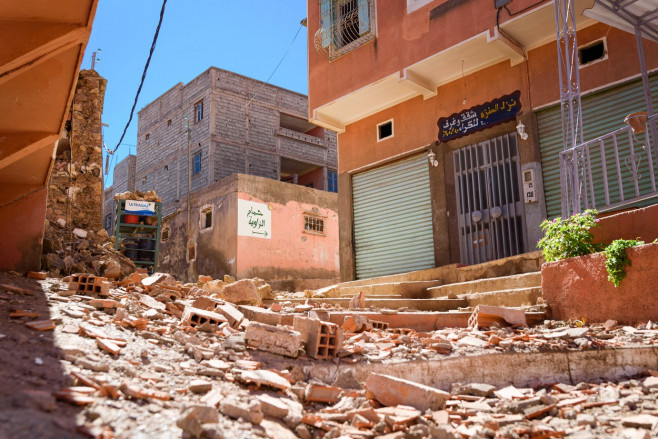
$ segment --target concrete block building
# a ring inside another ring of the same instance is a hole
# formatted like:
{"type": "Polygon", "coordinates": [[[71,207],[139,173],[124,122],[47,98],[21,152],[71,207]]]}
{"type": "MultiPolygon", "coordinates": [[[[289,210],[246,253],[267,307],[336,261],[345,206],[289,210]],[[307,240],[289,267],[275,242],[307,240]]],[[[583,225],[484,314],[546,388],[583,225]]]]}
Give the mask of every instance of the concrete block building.
{"type": "Polygon", "coordinates": [[[177,209],[190,188],[194,192],[235,173],[248,174],[297,184],[337,193],[337,154],[335,133],[308,122],[308,101],[304,95],[224,70],[211,67],[187,84],[177,84],[138,113],[138,133],[135,175],[135,189],[142,191],[154,189],[163,201],[163,211],[165,215],[177,209]]]}
{"type": "Polygon", "coordinates": [[[136,159],[135,155],[130,154],[116,165],[113,172],[113,185],[105,189],[104,193],[103,216],[103,226],[111,235],[114,230],[115,207],[114,194],[130,191],[131,192],[135,190],[135,179],[136,159]]]}
{"type": "Polygon", "coordinates": [[[104,226],[111,233],[114,223],[114,194],[127,191],[155,191],[162,200],[163,216],[159,268],[191,282],[201,273],[220,278],[225,274],[241,277],[259,276],[283,288],[317,287],[335,283],[338,277],[337,147],[336,133],[308,122],[308,102],[306,96],[230,72],[212,67],[187,84],[179,83],[138,112],[137,154],[121,161],[114,170],[114,185],[105,191],[104,226]],[[252,203],[269,218],[264,222],[271,227],[264,236],[246,233],[239,224],[252,224],[247,214],[238,207],[247,202],[252,203]]]}

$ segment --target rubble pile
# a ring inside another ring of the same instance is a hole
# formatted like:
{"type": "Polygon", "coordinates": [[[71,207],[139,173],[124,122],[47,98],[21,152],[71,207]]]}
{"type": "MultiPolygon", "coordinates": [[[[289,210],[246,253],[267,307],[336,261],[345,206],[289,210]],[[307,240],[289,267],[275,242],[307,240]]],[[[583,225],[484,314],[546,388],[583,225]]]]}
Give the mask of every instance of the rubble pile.
{"type": "Polygon", "coordinates": [[[69,227],[64,219],[46,220],[44,233],[41,267],[52,277],[64,276],[73,273],[88,273],[106,277],[110,279],[119,279],[128,275],[136,270],[134,263],[114,248],[114,237],[109,237],[107,231],[103,229],[96,231],[69,227]]]}
{"type": "MultiPolygon", "coordinates": [[[[81,437],[224,438],[449,438],[650,438],[658,434],[658,372],[652,370],[618,383],[597,380],[572,386],[560,383],[536,388],[496,387],[479,382],[455,384],[444,390],[390,375],[370,372],[362,383],[341,367],[420,360],[434,360],[487,353],[586,350],[658,344],[658,331],[651,322],[635,327],[621,326],[611,321],[601,325],[549,321],[532,328],[499,323],[484,327],[476,317],[471,328],[448,328],[424,332],[394,327],[355,311],[339,325],[328,321],[335,310],[325,305],[261,304],[272,297],[271,287],[259,279],[212,279],[202,275],[195,284],[181,284],[165,272],[149,276],[135,272],[119,281],[81,273],[60,280],[49,278],[39,281],[48,304],[49,316],[31,307],[36,289],[23,287],[0,273],[0,317],[9,320],[8,329],[0,329],[0,344],[28,339],[20,330],[52,335],[64,378],[58,388],[50,389],[38,378],[39,368],[48,358],[25,352],[35,371],[26,375],[26,403],[39,413],[57,413],[69,407],[80,407],[74,428],[81,437]],[[308,372],[318,367],[332,368],[337,378],[331,382],[320,382],[308,372]]],[[[3,418],[0,398],[0,426],[11,426],[11,418],[3,418]]]]}
{"type": "Polygon", "coordinates": [[[157,196],[156,192],[153,190],[144,193],[139,191],[131,192],[130,191],[116,194],[114,196],[115,201],[122,200],[133,200],[140,201],[157,202],[161,202],[161,198],[157,196]]]}

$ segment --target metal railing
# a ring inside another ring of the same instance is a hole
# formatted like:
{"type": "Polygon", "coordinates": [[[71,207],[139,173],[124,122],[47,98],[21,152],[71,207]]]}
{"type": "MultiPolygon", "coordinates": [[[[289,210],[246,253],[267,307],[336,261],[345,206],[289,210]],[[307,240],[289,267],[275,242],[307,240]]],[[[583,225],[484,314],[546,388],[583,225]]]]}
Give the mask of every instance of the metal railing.
{"type": "Polygon", "coordinates": [[[656,132],[658,132],[658,115],[647,117],[645,124],[642,113],[631,114],[628,125],[599,137],[580,144],[560,153],[560,167],[562,187],[562,216],[566,217],[590,208],[601,212],[615,209],[657,197],[658,149],[656,132]]]}

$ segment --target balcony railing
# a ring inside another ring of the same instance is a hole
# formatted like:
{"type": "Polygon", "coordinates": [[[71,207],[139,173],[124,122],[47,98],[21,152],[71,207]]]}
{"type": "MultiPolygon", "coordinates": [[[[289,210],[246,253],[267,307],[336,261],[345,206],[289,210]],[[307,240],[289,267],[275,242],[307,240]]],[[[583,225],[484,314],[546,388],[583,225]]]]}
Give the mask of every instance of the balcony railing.
{"type": "Polygon", "coordinates": [[[658,114],[647,118],[645,113],[635,113],[629,116],[627,126],[581,144],[560,153],[560,165],[562,188],[562,213],[565,217],[589,208],[596,209],[600,212],[612,210],[658,197],[657,184],[658,162],[658,149],[656,134],[658,130],[658,114]]]}

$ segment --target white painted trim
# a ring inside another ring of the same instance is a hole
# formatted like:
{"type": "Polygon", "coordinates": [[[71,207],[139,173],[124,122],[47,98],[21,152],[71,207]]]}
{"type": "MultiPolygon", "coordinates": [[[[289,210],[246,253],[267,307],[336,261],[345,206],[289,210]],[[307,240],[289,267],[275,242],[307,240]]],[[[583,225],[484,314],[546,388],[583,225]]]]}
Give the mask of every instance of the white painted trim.
{"type": "Polygon", "coordinates": [[[377,143],[390,139],[394,137],[394,119],[392,118],[388,120],[387,120],[376,125],[376,129],[377,143]],[[379,128],[383,125],[385,125],[386,124],[390,122],[391,126],[391,135],[383,138],[380,137],[380,132],[379,128]]]}
{"type": "Polygon", "coordinates": [[[579,70],[601,62],[607,60],[608,58],[607,35],[600,38],[585,44],[578,46],[579,70]],[[584,64],[580,64],[580,51],[591,47],[597,44],[602,41],[603,42],[604,50],[604,54],[602,58],[584,64]]]}

